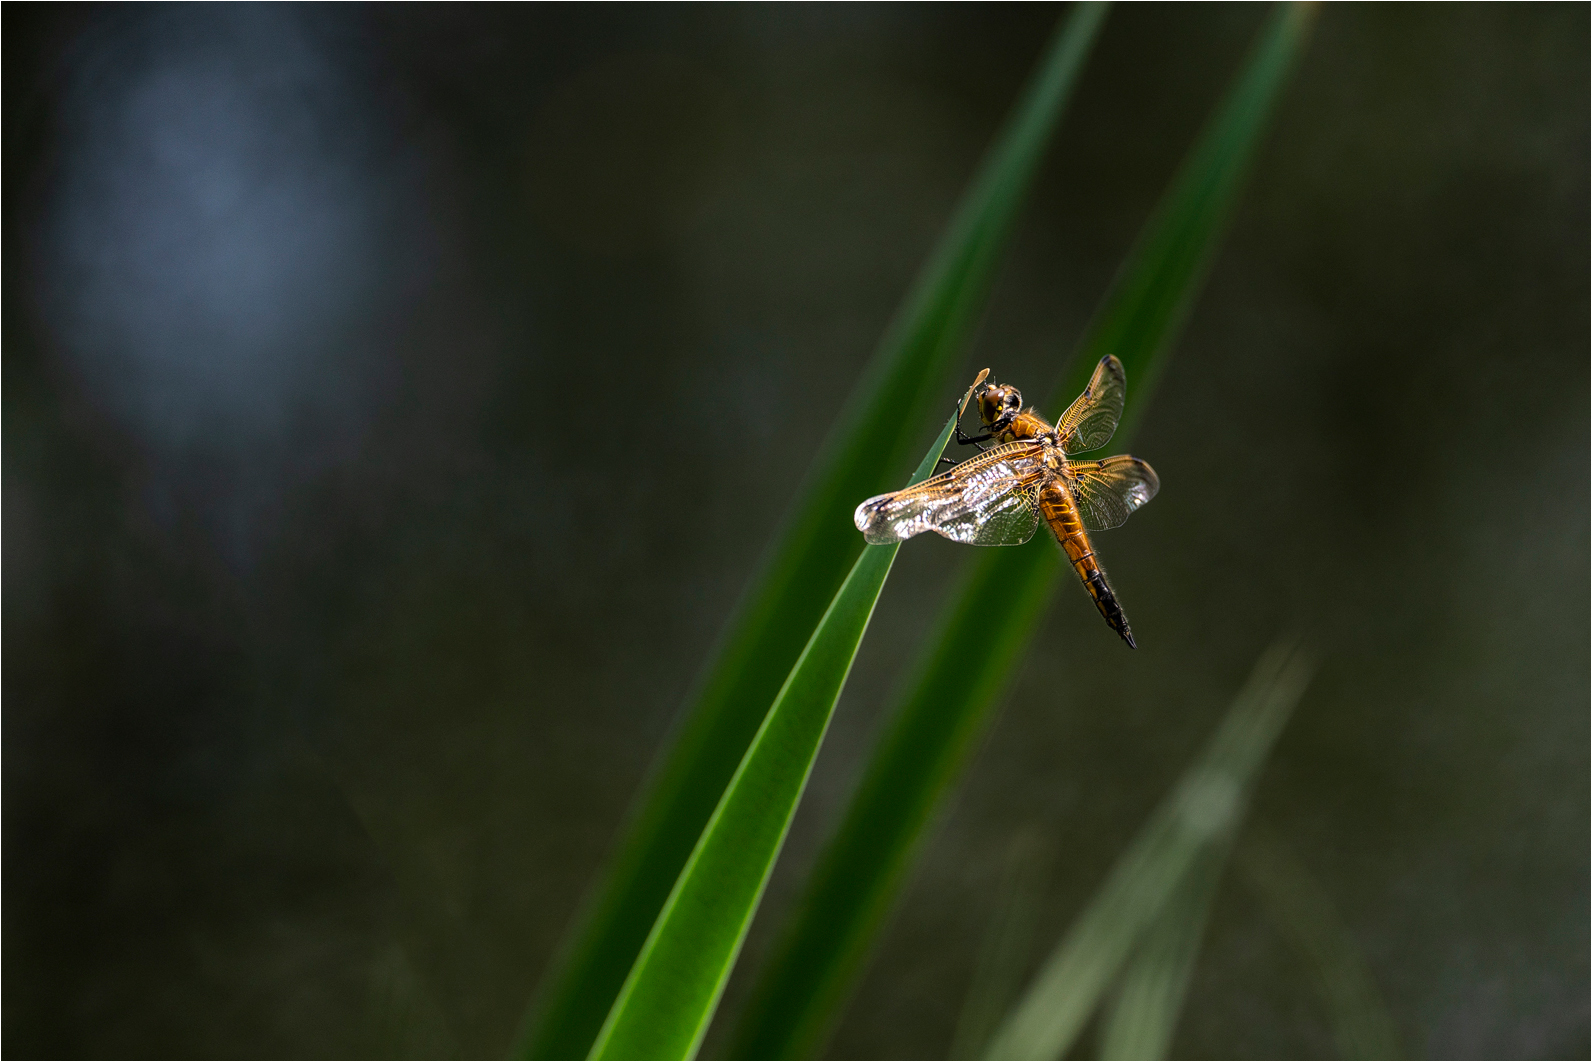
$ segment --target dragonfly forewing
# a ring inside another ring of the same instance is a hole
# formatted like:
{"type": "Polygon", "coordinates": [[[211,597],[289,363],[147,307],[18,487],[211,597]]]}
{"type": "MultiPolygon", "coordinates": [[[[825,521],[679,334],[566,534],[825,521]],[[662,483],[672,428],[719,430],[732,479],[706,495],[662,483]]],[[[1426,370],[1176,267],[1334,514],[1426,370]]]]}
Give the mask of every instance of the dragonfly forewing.
{"type": "Polygon", "coordinates": [[[1031,539],[1039,521],[1038,492],[1049,475],[1041,458],[1042,446],[1025,441],[997,447],[913,487],[868,499],[856,508],[853,521],[870,544],[896,543],[929,530],[955,542],[976,545],[1019,545],[1031,539]]]}
{"type": "Polygon", "coordinates": [[[1057,433],[1064,451],[1069,454],[1088,452],[1107,445],[1114,433],[1123,412],[1126,396],[1126,374],[1120,361],[1113,355],[1107,355],[1100,360],[1087,387],[1068,409],[1058,423],[1057,433]]]}

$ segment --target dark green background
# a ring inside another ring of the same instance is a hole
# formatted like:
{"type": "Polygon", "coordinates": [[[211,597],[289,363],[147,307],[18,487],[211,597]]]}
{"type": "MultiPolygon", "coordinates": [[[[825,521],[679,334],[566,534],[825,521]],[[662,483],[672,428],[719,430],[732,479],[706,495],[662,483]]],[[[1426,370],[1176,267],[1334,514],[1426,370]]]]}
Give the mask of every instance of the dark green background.
{"type": "MultiPolygon", "coordinates": [[[[667,730],[823,435],[1060,13],[1049,7],[7,7],[4,15],[4,1054],[9,1056],[500,1054],[667,730]]],[[[1254,810],[1326,889],[1365,955],[1412,1056],[1585,1058],[1589,1051],[1589,15],[1586,6],[1348,7],[1326,6],[1220,256],[1134,443],[1164,484],[1154,504],[1097,543],[1143,648],[1127,653],[1076,586],[1062,588],[1001,716],[930,844],[831,1050],[838,1056],[943,1056],[1015,834],[1032,829],[1055,846],[1036,964],[1213,726],[1258,654],[1284,629],[1309,631],[1325,662],[1265,776],[1254,810]]],[[[1131,240],[1260,25],[1262,8],[1188,6],[1114,10],[1059,133],[967,365],[1044,396],[1131,240]]],[[[1173,1050],[1185,1056],[1324,1056],[1335,1049],[1307,969],[1233,882],[1221,894],[1173,1050]]],[[[970,549],[917,539],[902,551],[745,955],[755,960],[855,777],[884,703],[970,549]]]]}

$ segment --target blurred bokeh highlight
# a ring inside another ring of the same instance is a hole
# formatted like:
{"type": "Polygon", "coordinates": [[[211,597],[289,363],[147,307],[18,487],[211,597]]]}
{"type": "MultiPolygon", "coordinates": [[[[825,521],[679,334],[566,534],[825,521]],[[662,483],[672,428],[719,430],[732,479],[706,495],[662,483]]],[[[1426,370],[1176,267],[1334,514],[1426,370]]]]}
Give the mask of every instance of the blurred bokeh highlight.
{"type": "MultiPolygon", "coordinates": [[[[500,1056],[508,1045],[666,734],[848,392],[1063,10],[1046,6],[12,7],[5,9],[3,1045],[8,1056],[500,1056]]],[[[1283,629],[1305,632],[1321,662],[1253,797],[1250,859],[1333,910],[1411,1056],[1585,1058],[1589,1052],[1589,9],[1568,6],[1324,7],[1222,249],[1133,442],[1164,485],[1153,504],[1096,543],[1142,647],[1129,654],[1074,585],[1063,586],[1001,715],[935,832],[832,1045],[834,1056],[936,1058],[952,1050],[972,977],[1016,875],[1032,972],[1201,748],[1261,653],[1283,629]]],[[[1124,5],[1112,11],[1039,179],[980,332],[945,402],[983,365],[1036,400],[1046,394],[1157,197],[1254,38],[1262,7],[1124,5]]],[[[1321,1057],[1340,1051],[1307,959],[1235,871],[1219,889],[1172,1051],[1182,1057],[1321,1057]]],[[[971,550],[924,536],[902,549],[724,1006],[733,1009],[867,756],[885,704],[971,550]]]]}

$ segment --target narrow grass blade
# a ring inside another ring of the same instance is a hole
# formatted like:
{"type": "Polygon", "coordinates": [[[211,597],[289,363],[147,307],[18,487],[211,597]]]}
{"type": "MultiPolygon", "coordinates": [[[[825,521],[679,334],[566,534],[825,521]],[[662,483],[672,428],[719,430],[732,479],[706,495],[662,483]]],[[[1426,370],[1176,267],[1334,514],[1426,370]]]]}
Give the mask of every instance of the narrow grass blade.
{"type": "MultiPolygon", "coordinates": [[[[685,1059],[693,1057],[709,1024],[786,835],[862,637],[899,548],[899,544],[866,547],[829,606],[769,710],[664,905],[590,1052],[594,1059],[685,1059]]],[[[972,386],[910,482],[916,483],[932,475],[972,390],[972,386]]]]}
{"type": "Polygon", "coordinates": [[[1102,1059],[1166,1059],[1209,915],[1227,860],[1229,846],[1218,844],[1200,854],[1158,917],[1153,921],[1129,961],[1105,1018],[1100,1055],[1102,1059]]]}
{"type": "Polygon", "coordinates": [[[1330,1020],[1339,1056],[1345,1059],[1400,1059],[1401,1047],[1397,1029],[1361,951],[1337,913],[1330,897],[1307,871],[1291,856],[1283,843],[1269,832],[1254,826],[1247,831],[1237,853],[1237,864],[1244,880],[1278,928],[1310,966],[1330,1020]]]}
{"type": "Polygon", "coordinates": [[[1255,778],[1309,680],[1311,666],[1300,654],[1280,646],[1265,653],[1216,734],[1114,867],[1103,886],[1060,943],[990,1043],[987,1059],[1055,1059],[1066,1053],[1138,942],[1202,861],[1225,851],[1243,814],[1255,778]]]}
{"type": "MultiPolygon", "coordinates": [[[[734,1051],[741,1058],[801,1058],[814,1055],[848,993],[938,802],[960,772],[1063,570],[1055,546],[1039,536],[1028,547],[983,551],[944,613],[902,697],[889,712],[889,722],[836,834],[825,850],[754,994],[738,1031],[734,1051]],[[993,615],[988,603],[1000,600],[1005,608],[993,615]]],[[[1067,376],[1048,407],[1055,414],[1082,388],[1099,357],[1115,352],[1128,372],[1128,404],[1115,443],[1130,441],[1167,351],[1226,224],[1275,100],[1304,38],[1310,10],[1301,4],[1281,8],[1154,213],[1082,342],[1067,376]]]]}
{"type": "Polygon", "coordinates": [[[1084,3],[1053,42],[1002,133],[993,144],[951,223],[859,382],[806,482],[785,531],[744,600],[658,763],[607,871],[545,982],[516,1042],[517,1055],[565,1059],[585,1055],[674,882],[775,695],[863,545],[848,517],[859,500],[885,489],[902,466],[988,295],[998,257],[1105,14],[1105,4],[1084,3]]]}

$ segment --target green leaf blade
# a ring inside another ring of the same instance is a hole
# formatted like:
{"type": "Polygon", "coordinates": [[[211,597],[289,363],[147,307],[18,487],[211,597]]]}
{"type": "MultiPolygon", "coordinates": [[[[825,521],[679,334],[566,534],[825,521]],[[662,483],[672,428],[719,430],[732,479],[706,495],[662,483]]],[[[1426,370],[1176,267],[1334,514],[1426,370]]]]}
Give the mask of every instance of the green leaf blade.
{"type": "MultiPolygon", "coordinates": [[[[1200,872],[1219,873],[1259,771],[1310,680],[1313,666],[1305,656],[1282,645],[1265,653],[1214,736],[1109,873],[1107,880],[1061,941],[985,1051],[989,1059],[1055,1059],[1067,1052],[1133,950],[1182,889],[1191,889],[1192,904],[1202,900],[1200,872]]],[[[1147,972],[1137,981],[1166,1002],[1188,972],[1147,972]],[[1163,982],[1161,989],[1144,985],[1154,978],[1163,982]]],[[[1189,942],[1174,942],[1169,949],[1175,959],[1192,962],[1194,951],[1189,942]]],[[[1149,962],[1165,962],[1165,954],[1149,962]]]]}
{"type": "MultiPolygon", "coordinates": [[[[943,795],[959,775],[1064,569],[1055,546],[1038,537],[1025,547],[989,551],[976,560],[944,614],[905,692],[888,713],[889,722],[837,831],[823,853],[757,987],[736,1036],[734,1054],[744,1058],[805,1058],[817,1054],[902,884],[913,855],[943,795]],[[1012,607],[992,616],[991,601],[1012,602],[1012,607]]],[[[1259,46],[1208,124],[1146,227],[1080,345],[1072,367],[1048,407],[1055,414],[1082,389],[1100,357],[1114,352],[1126,366],[1130,387],[1118,441],[1131,439],[1168,349],[1237,199],[1243,174],[1260,141],[1265,119],[1303,42],[1309,15],[1305,5],[1285,5],[1263,31],[1259,46]]]]}
{"type": "Polygon", "coordinates": [[[1166,1059],[1214,899],[1222,878],[1228,854],[1224,851],[1207,851],[1196,858],[1177,891],[1143,935],[1121,979],[1105,1021],[1099,1055],[1104,1059],[1166,1059]]]}
{"type": "Polygon", "coordinates": [[[847,672],[899,545],[866,547],[760,728],[665,905],[591,1051],[594,1059],[691,1059],[704,1035],[794,814],[847,672]]]}
{"type": "Polygon", "coordinates": [[[1106,12],[1106,4],[1082,3],[1050,47],[1006,126],[991,148],[943,237],[846,404],[804,487],[785,532],[744,601],[648,783],[605,875],[544,985],[516,1040],[516,1055],[534,1058],[570,1058],[585,1055],[686,860],[785,677],[863,546],[848,518],[858,501],[885,488],[913,445],[914,431],[936,400],[990,288],[999,255],[1106,12]]]}
{"type": "MultiPolygon", "coordinates": [[[[1174,337],[1195,298],[1233,210],[1273,108],[1303,48],[1316,11],[1315,3],[1279,3],[1238,77],[1186,159],[1120,271],[1116,283],[1091,324],[1070,368],[1047,407],[1057,413],[1084,387],[1099,357],[1116,353],[1139,392],[1154,390],[1174,337]]],[[[1118,439],[1131,438],[1147,404],[1130,402],[1118,431],[1118,439]]]]}
{"type": "MultiPolygon", "coordinates": [[[[707,1029],[783,843],[857,651],[898,550],[899,544],[865,547],[782,686],[665,903],[590,1052],[593,1059],[685,1059],[694,1056],[707,1029]]],[[[916,483],[932,475],[963,409],[959,405],[910,482],[916,483]]]]}
{"type": "MultiPolygon", "coordinates": [[[[854,800],[854,807],[869,809],[868,826],[841,831],[829,846],[795,920],[805,932],[791,936],[761,982],[738,1031],[733,1058],[806,1058],[814,1055],[846,993],[869,942],[869,929],[879,923],[911,856],[938,793],[948,784],[976,735],[973,719],[953,711],[954,702],[925,698],[923,711],[904,716],[879,751],[854,800]]],[[[954,610],[939,639],[954,644],[973,637],[994,619],[1015,629],[1029,623],[1042,606],[1050,585],[1031,579],[1027,593],[995,619],[987,609],[954,610]]],[[[997,680],[1013,663],[1002,655],[974,659],[976,667],[959,666],[949,654],[932,659],[914,689],[957,689],[997,680]]],[[[1011,550],[1033,567],[1059,568],[1053,552],[1030,547],[1011,550]]],[[[1004,644],[1017,652],[1019,640],[1009,638],[1004,644]]]]}

